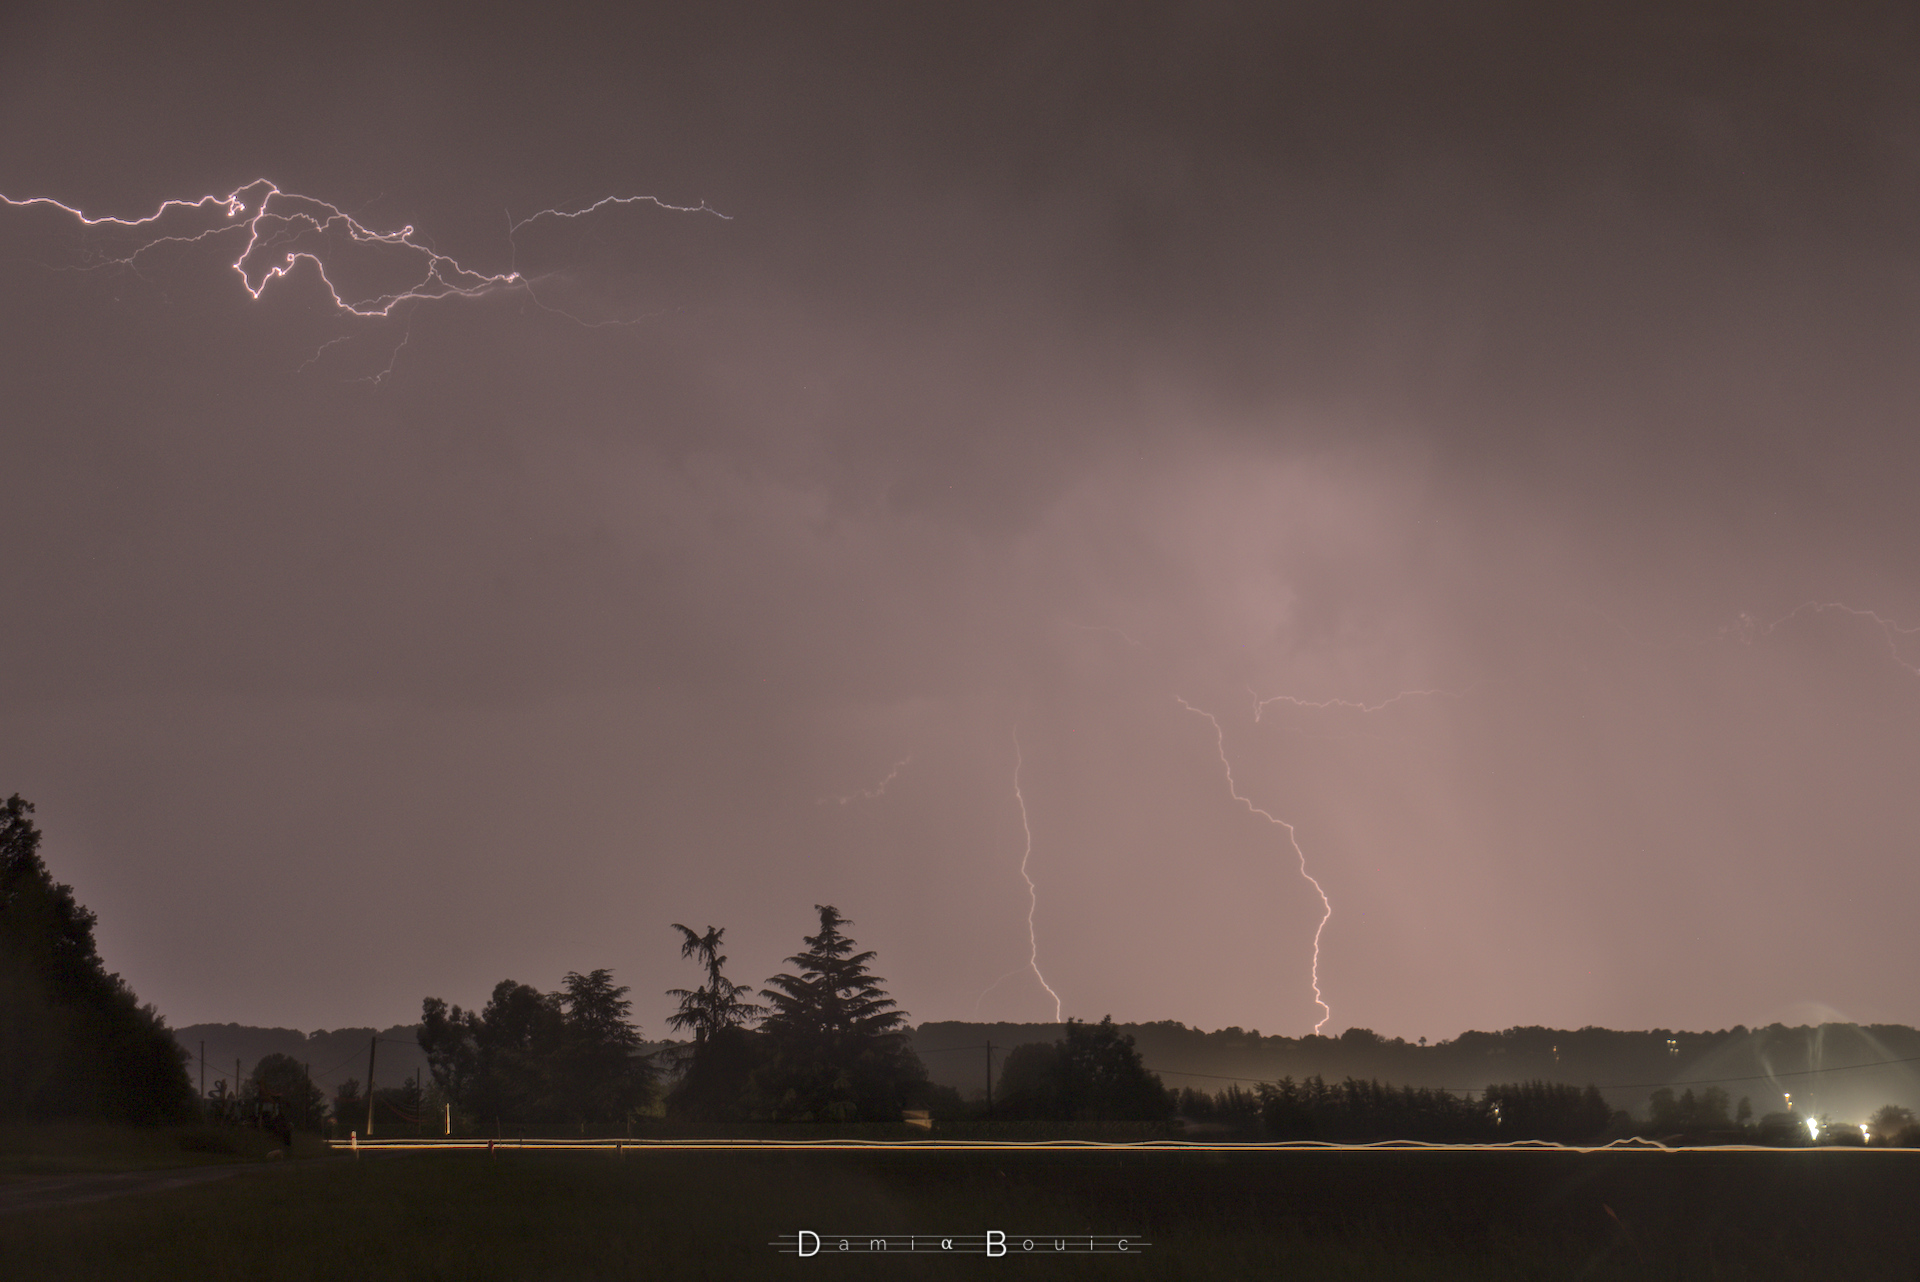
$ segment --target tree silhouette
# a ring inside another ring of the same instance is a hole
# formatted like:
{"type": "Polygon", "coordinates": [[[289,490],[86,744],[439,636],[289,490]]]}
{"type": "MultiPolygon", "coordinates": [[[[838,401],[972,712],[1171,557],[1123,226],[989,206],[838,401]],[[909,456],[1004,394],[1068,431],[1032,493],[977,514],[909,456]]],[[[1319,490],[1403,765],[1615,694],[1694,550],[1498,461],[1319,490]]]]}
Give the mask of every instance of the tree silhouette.
{"type": "Polygon", "coordinates": [[[651,1098],[655,1073],[649,1057],[639,1054],[640,1033],[628,1018],[632,1003],[624,997],[629,988],[613,985],[609,970],[597,969],[587,974],[568,972],[559,998],[563,1013],[563,1038],[554,1073],[565,1110],[582,1124],[626,1121],[651,1098]]]}
{"type": "Polygon", "coordinates": [[[1059,1101],[1066,1116],[1084,1120],[1162,1121],[1171,1116],[1174,1104],[1157,1076],[1145,1070],[1133,1034],[1121,1034],[1108,1015],[1097,1026],[1069,1019],[1058,1057],[1059,1101]]]}
{"type": "Polygon", "coordinates": [[[293,1128],[309,1131],[318,1131],[326,1119],[327,1098],[312,1082],[305,1065],[287,1054],[275,1052],[264,1057],[255,1065],[251,1075],[252,1086],[268,1109],[279,1112],[293,1128]]]}
{"type": "MultiPolygon", "coordinates": [[[[1391,1139],[1454,1141],[1494,1138],[1498,1128],[1492,1118],[1492,1099],[1469,1099],[1438,1088],[1394,1087],[1377,1081],[1348,1078],[1333,1086],[1315,1074],[1296,1083],[1291,1077],[1259,1085],[1263,1127],[1269,1138],[1279,1140],[1373,1141],[1391,1139]]],[[[1519,1134],[1508,1138],[1530,1138],[1519,1134]]]]}
{"type": "Polygon", "coordinates": [[[1670,1088],[1659,1088],[1649,1096],[1650,1126],[1661,1133],[1723,1131],[1730,1129],[1734,1124],[1728,1113],[1729,1094],[1717,1086],[1708,1086],[1697,1099],[1690,1086],[1677,1099],[1670,1088]]]}
{"type": "Polygon", "coordinates": [[[1889,1104],[1877,1110],[1870,1118],[1868,1124],[1869,1130],[1874,1139],[1881,1144],[1901,1143],[1912,1147],[1915,1137],[1916,1120],[1913,1110],[1901,1105],[1889,1104]]]}
{"type": "Polygon", "coordinates": [[[558,1113],[548,1069],[562,1042],[565,1022],[557,994],[543,994],[530,985],[504,979],[495,986],[489,1000],[473,1024],[477,1066],[473,1108],[480,1117],[524,1121],[546,1121],[558,1113]]]}
{"type": "Polygon", "coordinates": [[[640,1035],[629,1019],[628,988],[612,984],[611,972],[603,969],[584,974],[569,972],[560,992],[543,994],[531,986],[511,980],[498,982],[484,1010],[466,1012],[435,997],[424,998],[418,1039],[441,1091],[462,1111],[483,1121],[613,1123],[624,1121],[651,1099],[656,1073],[650,1058],[639,1054],[640,1035]]]}
{"type": "Polygon", "coordinates": [[[672,989],[666,994],[677,999],[679,1008],[667,1021],[672,1028],[693,1032],[696,1045],[706,1042],[721,1030],[740,1026],[764,1014],[767,1008],[745,999],[751,986],[726,979],[722,971],[727,958],[719,952],[725,929],[709,926],[704,935],[697,934],[685,925],[674,923],[672,927],[683,935],[681,958],[698,957],[707,974],[707,983],[696,990],[672,989]]]}
{"type": "Polygon", "coordinates": [[[706,1121],[738,1120],[744,1116],[746,1094],[753,1069],[759,1058],[756,1039],[743,1025],[765,1013],[765,1007],[745,999],[751,987],[727,979],[722,971],[727,959],[720,951],[725,930],[710,925],[703,936],[682,924],[673,923],[682,936],[682,958],[698,958],[706,972],[707,983],[694,990],[674,989],[667,993],[678,1000],[679,1009],[667,1019],[671,1027],[693,1033],[694,1044],[684,1057],[681,1075],[666,1099],[668,1111],[677,1116],[706,1121]]]}
{"type": "Polygon", "coordinates": [[[808,1121],[899,1121],[908,1096],[925,1085],[925,1073],[902,1031],[907,1019],[868,968],[876,953],[860,952],[840,928],[851,923],[832,905],[817,905],[820,933],[803,938],[807,949],[787,959],[800,973],[773,976],[761,992],[773,1008],[763,1025],[770,1055],[755,1073],[754,1092],[759,1108],[777,1119],[808,1121]]]}
{"type": "Polygon", "coordinates": [[[449,1100],[464,1105],[469,1100],[479,1063],[474,1031],[478,1016],[435,997],[423,999],[422,1022],[416,1037],[427,1058],[429,1069],[442,1094],[449,1100]]]}
{"type": "MultiPolygon", "coordinates": [[[[1503,1140],[1542,1140],[1570,1144],[1585,1143],[1596,1139],[1607,1129],[1613,1112],[1593,1084],[1583,1089],[1569,1084],[1537,1081],[1489,1086],[1482,1099],[1498,1120],[1496,1135],[1503,1140]]],[[[1717,1117],[1719,1127],[1726,1127],[1725,1093],[1709,1091],[1709,1110],[1717,1106],[1718,1112],[1699,1112],[1700,1117],[1717,1117]]]]}
{"type": "Polygon", "coordinates": [[[1063,1039],[1053,1043],[1025,1043],[1008,1053],[1002,1072],[994,1114],[1010,1118],[1098,1121],[1164,1121],[1174,1112],[1174,1098],[1155,1075],[1146,1070],[1131,1034],[1121,1034],[1109,1016],[1096,1025],[1069,1019],[1063,1039]]]}
{"type": "Polygon", "coordinates": [[[35,808],[16,794],[0,804],[0,1116],[30,1117],[79,1116],[146,1122],[186,1119],[194,1112],[194,1092],[185,1070],[185,1055],[152,1005],[143,1006],[119,976],[105,971],[94,940],[95,915],[77,902],[70,886],[54,882],[37,850],[42,836],[29,817],[35,808]]]}
{"type": "Polygon", "coordinates": [[[993,1106],[994,1116],[1013,1119],[1051,1119],[1063,1116],[1061,1098],[1060,1044],[1053,1042],[1030,1042],[1013,1047],[1007,1054],[1001,1068],[993,1106]]]}

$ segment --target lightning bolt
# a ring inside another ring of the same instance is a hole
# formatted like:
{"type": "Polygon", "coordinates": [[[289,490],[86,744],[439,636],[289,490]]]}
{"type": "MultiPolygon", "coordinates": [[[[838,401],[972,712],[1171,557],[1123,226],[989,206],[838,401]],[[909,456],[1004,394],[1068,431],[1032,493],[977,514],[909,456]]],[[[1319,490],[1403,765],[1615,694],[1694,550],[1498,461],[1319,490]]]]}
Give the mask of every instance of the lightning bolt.
{"type": "Polygon", "coordinates": [[[1014,792],[1021,816],[1025,843],[1020,870],[1029,890],[1030,903],[1027,921],[1030,940],[1030,959],[1025,966],[1015,968],[999,978],[976,998],[975,1013],[977,1017],[980,1003],[988,993],[1013,976],[1030,969],[1040,984],[1055,1001],[1055,1023],[1062,1019],[1062,1004],[1058,993],[1047,983],[1037,963],[1037,935],[1035,921],[1037,906],[1037,887],[1029,872],[1033,838],[1020,781],[1023,764],[1023,755],[1016,725],[1013,732],[1016,760],[1014,776],[1014,792]]]}
{"type": "Polygon", "coordinates": [[[1437,689],[1405,690],[1373,704],[1337,698],[1318,701],[1308,701],[1284,694],[1262,699],[1250,688],[1248,692],[1254,699],[1254,722],[1259,723],[1265,706],[1275,703],[1283,703],[1300,709],[1321,710],[1336,708],[1371,713],[1380,711],[1402,700],[1414,697],[1444,697],[1456,699],[1463,698],[1466,693],[1437,689]]]}
{"type": "MultiPolygon", "coordinates": [[[[312,265],[338,312],[360,319],[385,318],[403,303],[459,297],[476,298],[501,290],[518,289],[532,296],[532,282],[516,268],[496,274],[470,268],[430,247],[411,224],[392,231],[376,231],[330,202],[283,190],[263,177],[223,195],[163,201],[153,213],[135,218],[93,215],[49,197],[18,199],[0,193],[0,201],[14,208],[46,207],[67,213],[83,227],[139,233],[146,237],[120,256],[103,258],[89,266],[123,266],[136,270],[139,258],[164,244],[190,245],[230,238],[244,241],[230,266],[250,296],[257,301],[270,285],[305,263],[312,265]],[[327,264],[341,242],[396,251],[405,267],[406,285],[350,298],[335,281],[327,264]]],[[[667,211],[730,218],[706,205],[675,205],[651,196],[607,197],[578,210],[545,209],[515,222],[509,214],[508,246],[518,232],[543,219],[577,219],[607,207],[646,204],[667,211]]]]}
{"type": "Polygon", "coordinates": [[[1145,644],[1118,627],[1107,625],[1089,625],[1068,619],[1068,625],[1082,631],[1101,632],[1116,636],[1129,646],[1147,653],[1153,653],[1152,647],[1145,644]]]}
{"type": "Polygon", "coordinates": [[[1255,805],[1238,791],[1231,764],[1225,751],[1223,727],[1212,713],[1194,706],[1176,695],[1176,701],[1188,711],[1205,717],[1215,728],[1219,756],[1224,768],[1230,795],[1250,812],[1285,830],[1291,846],[1297,857],[1300,874],[1314,888],[1322,903],[1324,912],[1313,937],[1312,965],[1310,975],[1315,1002],[1324,1013],[1314,1026],[1313,1031],[1317,1035],[1331,1017],[1331,1008],[1323,999],[1318,973],[1322,934],[1332,915],[1331,903],[1321,884],[1308,870],[1305,854],[1298,841],[1294,825],[1255,805]]]}
{"type": "MultiPolygon", "coordinates": [[[[1804,613],[1819,614],[1836,611],[1858,618],[1870,620],[1879,628],[1887,644],[1889,654],[1895,663],[1910,674],[1920,678],[1920,667],[1902,657],[1899,646],[1900,638],[1920,633],[1920,627],[1904,627],[1874,611],[1837,602],[1809,602],[1803,604],[1758,631],[1764,636],[1771,636],[1778,628],[1804,613]]],[[[1756,622],[1750,615],[1742,614],[1733,629],[1745,639],[1750,639],[1756,630],[1756,622]]]]}
{"type": "Polygon", "coordinates": [[[354,380],[361,382],[369,382],[377,387],[382,384],[387,376],[391,374],[398,361],[400,353],[410,342],[412,331],[412,319],[410,316],[400,342],[393,348],[385,367],[376,373],[354,380]]]}
{"type": "Polygon", "coordinates": [[[911,754],[895,762],[889,774],[874,787],[835,797],[820,797],[815,804],[823,806],[831,802],[843,807],[857,800],[871,800],[883,795],[888,787],[898,776],[903,768],[912,762],[911,754]]]}

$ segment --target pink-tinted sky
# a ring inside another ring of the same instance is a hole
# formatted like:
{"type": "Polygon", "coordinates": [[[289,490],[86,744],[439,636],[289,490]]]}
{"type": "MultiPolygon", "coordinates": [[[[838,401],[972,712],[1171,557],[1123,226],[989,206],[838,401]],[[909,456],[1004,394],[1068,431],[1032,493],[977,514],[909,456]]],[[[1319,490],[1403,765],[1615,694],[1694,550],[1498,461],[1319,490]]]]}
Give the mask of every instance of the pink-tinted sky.
{"type": "MultiPolygon", "coordinates": [[[[1710,1028],[1822,1017],[1920,1023],[1912,960],[1920,845],[1920,462],[1920,32],[1904,7],[1465,4],[1099,4],[598,7],[473,17],[468,6],[11,5],[0,20],[0,192],[127,218],[265,177],[488,272],[524,271],[536,288],[401,305],[384,321],[341,316],[309,266],[250,299],[226,236],[103,266],[135,242],[46,206],[0,208],[0,549],[9,606],[0,645],[0,788],[37,802],[49,863],[99,915],[103,956],[171,1020],[335,1027],[411,1019],[425,993],[470,1005],[504,976],[552,987],[566,970],[611,967],[657,1035],[671,988],[695,982],[668,923],[725,926],[736,976],[770,976],[832,902],[915,1019],[1054,1017],[1030,958],[1027,836],[1038,966],[1067,1014],[1305,1033],[1323,1018],[1308,981],[1321,904],[1283,831],[1233,798],[1217,743],[1249,803],[1288,823],[1332,906],[1319,961],[1329,1023],[1413,1038],[1524,1024],[1710,1028]],[[614,195],[710,206],[730,219],[630,204],[508,232],[509,221],[614,195]]],[[[339,278],[371,290],[407,264],[337,244],[339,278]]]]}

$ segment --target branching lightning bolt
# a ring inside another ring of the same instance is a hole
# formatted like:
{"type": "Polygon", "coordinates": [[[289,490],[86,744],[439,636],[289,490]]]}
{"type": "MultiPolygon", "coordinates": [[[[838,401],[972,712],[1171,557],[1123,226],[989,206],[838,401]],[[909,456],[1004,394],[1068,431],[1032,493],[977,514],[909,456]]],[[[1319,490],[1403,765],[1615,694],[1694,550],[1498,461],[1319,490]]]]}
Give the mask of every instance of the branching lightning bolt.
{"type": "MultiPolygon", "coordinates": [[[[1887,644],[1889,654],[1895,663],[1911,675],[1920,676],[1920,667],[1906,660],[1900,653],[1899,638],[1920,633],[1920,627],[1904,627],[1874,611],[1837,602],[1809,602],[1803,603],[1790,612],[1759,630],[1763,636],[1771,636],[1778,628],[1804,613],[1818,614],[1837,611],[1859,618],[1869,619],[1880,629],[1887,644]]],[[[1751,636],[1757,625],[1751,616],[1742,614],[1738,627],[1744,636],[1751,636]]]]}
{"type": "MultiPolygon", "coordinates": [[[[311,263],[339,312],[362,319],[387,317],[402,303],[458,297],[474,298],[505,289],[531,290],[531,281],[517,269],[495,274],[470,268],[429,246],[410,224],[393,231],[375,231],[335,205],[315,198],[284,191],[267,179],[258,179],[225,195],[165,201],[152,213],[135,219],[93,215],[49,197],[18,199],[0,193],[0,201],[15,208],[44,207],[61,210],[84,226],[144,233],[148,237],[120,257],[107,257],[91,265],[136,267],[141,256],[165,244],[193,244],[245,234],[244,244],[230,266],[255,301],[274,281],[286,277],[303,262],[311,263]],[[346,297],[327,270],[326,243],[337,236],[359,245],[388,247],[414,259],[415,263],[411,284],[359,298],[346,297]],[[162,233],[161,222],[175,216],[185,220],[196,214],[214,217],[213,225],[162,233]]],[[[648,204],[667,211],[729,217],[705,205],[678,206],[650,196],[605,198],[578,210],[546,209],[509,224],[508,239],[541,219],[576,219],[611,205],[648,204]]]]}
{"type": "Polygon", "coordinates": [[[1122,629],[1109,625],[1090,625],[1068,619],[1068,625],[1082,631],[1102,632],[1116,636],[1129,646],[1147,653],[1153,653],[1152,647],[1140,641],[1122,629]]]}
{"type": "Polygon", "coordinates": [[[910,754],[895,762],[889,774],[875,786],[844,795],[828,797],[824,796],[816,800],[816,805],[824,806],[831,802],[843,807],[855,801],[875,799],[884,794],[887,788],[913,759],[910,754]]]}
{"type": "Polygon", "coordinates": [[[1310,976],[1315,1001],[1324,1014],[1312,1029],[1317,1035],[1331,1017],[1331,1008],[1324,1000],[1318,976],[1321,942],[1324,929],[1333,914],[1330,900],[1321,884],[1308,870],[1305,854],[1298,841],[1294,825],[1255,805],[1238,791],[1231,764],[1225,750],[1223,729],[1214,714],[1190,704],[1182,698],[1175,696],[1182,707],[1207,719],[1215,729],[1219,756],[1225,772],[1230,795],[1250,812],[1285,830],[1291,846],[1297,857],[1300,874],[1314,888],[1323,905],[1323,914],[1313,937],[1312,966],[1310,976]]]}
{"type": "Polygon", "coordinates": [[[988,993],[1013,976],[1029,969],[1055,1002],[1055,1022],[1062,1019],[1062,1003],[1058,994],[1045,979],[1037,963],[1037,935],[1035,921],[1037,909],[1037,886],[1030,875],[1029,867],[1033,844],[1033,837],[1020,781],[1023,758],[1016,725],[1013,736],[1016,756],[1014,778],[1014,792],[1021,816],[1025,841],[1020,870],[1029,890],[1030,902],[1028,921],[1030,944],[1030,959],[1025,966],[1015,968],[999,978],[976,998],[975,1013],[977,1017],[980,1003],[988,993]]]}
{"type": "Polygon", "coordinates": [[[1319,710],[1338,708],[1370,713],[1380,711],[1402,700],[1418,696],[1432,697],[1463,698],[1465,693],[1438,689],[1405,690],[1373,704],[1336,698],[1319,701],[1309,701],[1283,694],[1261,699],[1255,691],[1248,689],[1254,700],[1254,722],[1259,723],[1265,706],[1275,703],[1283,703],[1300,709],[1319,710]]]}

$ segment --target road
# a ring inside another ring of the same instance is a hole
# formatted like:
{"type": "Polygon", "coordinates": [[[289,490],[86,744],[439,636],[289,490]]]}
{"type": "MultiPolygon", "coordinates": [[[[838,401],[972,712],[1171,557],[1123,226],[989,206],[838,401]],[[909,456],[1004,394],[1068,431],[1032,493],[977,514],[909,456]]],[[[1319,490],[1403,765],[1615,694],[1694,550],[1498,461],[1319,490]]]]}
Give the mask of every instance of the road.
{"type": "Polygon", "coordinates": [[[78,1205],[129,1194],[166,1190],[232,1177],[243,1173],[293,1169],[294,1164],[275,1162],[251,1162],[149,1171],[81,1174],[35,1177],[0,1184],[0,1215],[78,1205]]]}

